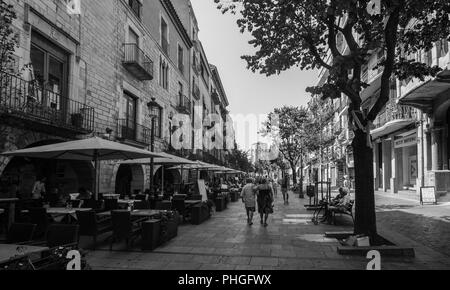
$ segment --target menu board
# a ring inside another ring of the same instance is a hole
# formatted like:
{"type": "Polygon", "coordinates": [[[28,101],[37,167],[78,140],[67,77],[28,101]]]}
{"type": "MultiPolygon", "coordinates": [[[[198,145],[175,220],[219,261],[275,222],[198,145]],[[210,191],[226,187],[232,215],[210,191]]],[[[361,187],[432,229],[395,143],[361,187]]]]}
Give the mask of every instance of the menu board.
{"type": "Polygon", "coordinates": [[[205,180],[198,180],[198,184],[199,194],[202,196],[202,200],[208,200],[208,198],[206,189],[205,180]]]}
{"type": "Polygon", "coordinates": [[[438,204],[437,203],[435,189],[435,187],[421,187],[420,192],[420,200],[421,204],[428,203],[438,204]]]}

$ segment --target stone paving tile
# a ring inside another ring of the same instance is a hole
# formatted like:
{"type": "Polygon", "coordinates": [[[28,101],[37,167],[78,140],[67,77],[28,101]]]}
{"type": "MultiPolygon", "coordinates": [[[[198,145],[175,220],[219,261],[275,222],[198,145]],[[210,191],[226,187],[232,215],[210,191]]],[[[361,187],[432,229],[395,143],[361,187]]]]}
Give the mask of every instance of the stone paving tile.
{"type": "Polygon", "coordinates": [[[237,265],[227,264],[204,264],[198,269],[201,270],[223,270],[221,271],[230,270],[235,270],[236,266],[237,265]]]}
{"type": "Polygon", "coordinates": [[[278,258],[260,257],[252,257],[250,263],[250,265],[268,266],[272,266],[275,267],[279,265],[279,260],[278,258]]]}
{"type": "Polygon", "coordinates": [[[199,270],[199,268],[203,265],[199,263],[183,262],[170,262],[161,269],[164,270],[199,270]]]}
{"type": "Polygon", "coordinates": [[[256,271],[263,270],[263,266],[249,265],[236,265],[235,270],[250,271],[256,271]]]}
{"type": "MultiPolygon", "coordinates": [[[[275,204],[275,214],[269,219],[269,227],[263,228],[256,217],[254,226],[250,227],[245,222],[245,213],[240,203],[231,203],[228,209],[219,213],[215,213],[211,219],[199,226],[184,224],[180,226],[178,236],[153,252],[140,252],[139,243],[134,247],[132,252],[118,251],[124,245],[117,244],[112,252],[108,251],[109,247],[107,243],[98,246],[99,251],[87,253],[88,261],[94,269],[141,269],[194,270],[201,269],[212,270],[217,269],[256,270],[269,269],[292,270],[319,269],[349,269],[364,270],[368,261],[365,257],[343,256],[337,254],[338,241],[324,238],[323,234],[327,231],[352,231],[352,219],[338,218],[338,226],[322,224],[315,225],[310,222],[311,211],[306,211],[302,204],[309,202],[292,195],[290,206],[284,206],[279,197],[275,204]]],[[[382,258],[382,269],[450,269],[449,247],[450,233],[449,220],[444,217],[448,211],[443,208],[419,208],[413,204],[402,205],[398,200],[377,196],[378,222],[378,229],[400,244],[414,247],[416,251],[416,258],[382,258]]]]}
{"type": "MultiPolygon", "coordinates": [[[[227,264],[244,265],[249,266],[251,258],[249,257],[226,257],[222,260],[223,262],[223,263],[227,264]]],[[[254,266],[253,264],[252,266],[254,266]]]]}
{"type": "Polygon", "coordinates": [[[221,262],[222,258],[221,256],[205,255],[193,255],[192,259],[190,260],[194,263],[198,263],[213,264],[218,264],[221,262]]]}

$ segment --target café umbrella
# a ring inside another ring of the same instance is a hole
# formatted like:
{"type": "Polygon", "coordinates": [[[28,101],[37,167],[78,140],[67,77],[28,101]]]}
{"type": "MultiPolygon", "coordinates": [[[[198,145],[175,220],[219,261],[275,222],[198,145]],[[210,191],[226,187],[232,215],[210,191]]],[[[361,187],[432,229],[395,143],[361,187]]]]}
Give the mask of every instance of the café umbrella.
{"type": "MultiPolygon", "coordinates": [[[[162,193],[164,193],[164,166],[167,165],[180,165],[182,171],[184,165],[193,165],[198,164],[194,161],[193,161],[166,153],[158,153],[163,157],[155,158],[152,164],[157,165],[161,165],[163,166],[162,175],[162,193]]],[[[121,164],[134,165],[149,165],[152,163],[147,159],[137,159],[133,160],[129,160],[121,162],[121,164]]]]}
{"type": "Polygon", "coordinates": [[[94,161],[95,165],[94,192],[95,197],[97,200],[98,194],[99,161],[112,160],[123,160],[130,159],[162,157],[160,154],[155,153],[145,150],[97,137],[87,139],[65,142],[42,146],[7,152],[0,154],[6,156],[23,157],[45,159],[74,160],[94,161]]]}

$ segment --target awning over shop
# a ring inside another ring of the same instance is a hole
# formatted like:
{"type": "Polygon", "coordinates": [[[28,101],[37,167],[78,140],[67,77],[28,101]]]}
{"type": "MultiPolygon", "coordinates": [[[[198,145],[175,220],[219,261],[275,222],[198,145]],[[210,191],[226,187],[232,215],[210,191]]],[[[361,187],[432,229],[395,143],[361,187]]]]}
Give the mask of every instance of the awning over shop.
{"type": "Polygon", "coordinates": [[[382,136],[388,135],[397,131],[414,123],[415,121],[411,119],[402,119],[398,120],[395,120],[388,122],[384,125],[381,127],[371,131],[371,135],[374,140],[382,136]]]}
{"type": "Polygon", "coordinates": [[[434,101],[440,97],[444,93],[450,89],[450,70],[444,70],[436,76],[436,78],[425,82],[405,95],[399,99],[399,105],[406,105],[414,107],[428,113],[432,111],[434,101]]]}

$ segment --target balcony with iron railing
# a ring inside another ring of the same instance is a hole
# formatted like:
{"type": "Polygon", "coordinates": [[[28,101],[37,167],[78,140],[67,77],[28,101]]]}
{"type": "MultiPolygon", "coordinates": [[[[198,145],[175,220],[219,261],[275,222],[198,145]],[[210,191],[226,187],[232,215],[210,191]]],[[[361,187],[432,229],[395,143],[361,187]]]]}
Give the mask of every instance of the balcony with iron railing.
{"type": "Polygon", "coordinates": [[[94,108],[66,97],[60,94],[44,88],[36,81],[26,81],[12,74],[0,72],[0,114],[8,118],[19,119],[23,125],[29,124],[34,128],[54,132],[61,130],[77,134],[86,134],[94,131],[94,108]]]}
{"type": "Polygon", "coordinates": [[[213,100],[216,104],[220,104],[220,98],[218,93],[216,89],[213,89],[211,93],[211,96],[213,100]]]}
{"type": "Polygon", "coordinates": [[[153,61],[139,48],[137,44],[132,43],[124,44],[124,56],[123,63],[124,67],[138,79],[141,80],[152,80],[154,75],[153,70],[153,61]]]}
{"type": "Polygon", "coordinates": [[[190,115],[191,111],[191,108],[190,99],[184,95],[179,94],[178,97],[178,102],[177,109],[179,113],[190,115]]]}
{"type": "Polygon", "coordinates": [[[137,17],[140,19],[141,17],[141,11],[142,5],[140,1],[138,0],[128,0],[128,4],[130,8],[136,16],[137,17]]]}
{"type": "Polygon", "coordinates": [[[151,129],[127,119],[119,119],[117,126],[117,138],[122,141],[130,141],[134,143],[138,143],[144,145],[150,145],[151,141],[151,129]]]}
{"type": "Polygon", "coordinates": [[[194,72],[197,76],[199,76],[201,72],[201,67],[198,61],[197,57],[194,57],[194,59],[192,63],[192,68],[194,72]]]}
{"type": "Polygon", "coordinates": [[[169,43],[166,37],[163,36],[161,39],[161,44],[162,50],[168,57],[169,55],[169,43]]]}
{"type": "Polygon", "coordinates": [[[404,106],[393,104],[388,104],[386,108],[383,112],[379,114],[374,123],[375,129],[381,128],[388,123],[393,121],[400,120],[417,120],[418,116],[417,114],[417,110],[412,107],[408,106],[404,106]]]}
{"type": "Polygon", "coordinates": [[[198,85],[194,83],[192,87],[192,94],[195,99],[198,100],[200,99],[200,90],[198,85]]]}

